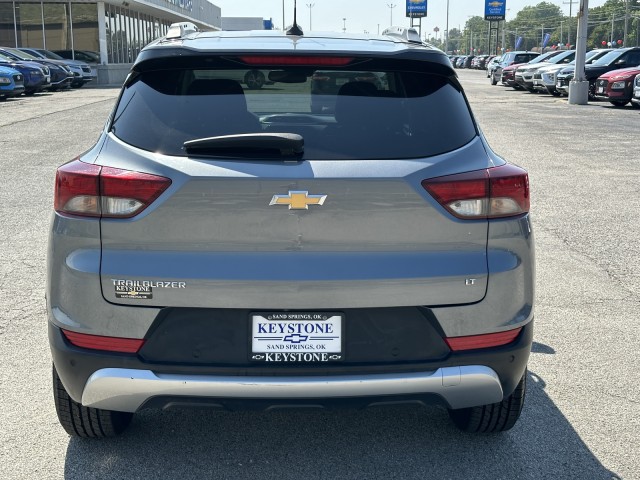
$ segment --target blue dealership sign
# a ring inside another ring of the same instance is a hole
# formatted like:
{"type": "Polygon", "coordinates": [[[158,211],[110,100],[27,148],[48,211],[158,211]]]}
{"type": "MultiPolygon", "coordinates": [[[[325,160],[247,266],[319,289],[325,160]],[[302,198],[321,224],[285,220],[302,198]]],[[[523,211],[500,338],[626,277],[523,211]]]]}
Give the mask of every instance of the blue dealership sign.
{"type": "Polygon", "coordinates": [[[410,18],[421,18],[427,16],[427,0],[406,0],[406,16],[410,18]]]}
{"type": "Polygon", "coordinates": [[[506,0],[485,0],[485,20],[492,21],[500,21],[505,19],[506,11],[506,0]]]}

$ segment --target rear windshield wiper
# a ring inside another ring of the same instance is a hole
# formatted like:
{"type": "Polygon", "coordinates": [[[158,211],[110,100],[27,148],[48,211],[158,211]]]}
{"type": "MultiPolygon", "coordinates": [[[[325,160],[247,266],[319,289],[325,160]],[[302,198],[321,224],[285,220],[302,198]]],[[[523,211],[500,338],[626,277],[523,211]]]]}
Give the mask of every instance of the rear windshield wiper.
{"type": "Polygon", "coordinates": [[[251,134],[241,134],[211,137],[192,140],[188,141],[183,144],[185,151],[190,154],[210,155],[220,157],[268,159],[295,158],[301,157],[304,151],[304,140],[301,135],[289,133],[253,133],[251,134]]]}

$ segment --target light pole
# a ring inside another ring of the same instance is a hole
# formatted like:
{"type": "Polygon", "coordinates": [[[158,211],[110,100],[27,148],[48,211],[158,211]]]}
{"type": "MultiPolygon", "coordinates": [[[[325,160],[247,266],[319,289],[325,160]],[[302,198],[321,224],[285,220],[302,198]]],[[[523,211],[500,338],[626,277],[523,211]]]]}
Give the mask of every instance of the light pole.
{"type": "Polygon", "coordinates": [[[310,24],[309,29],[311,32],[312,28],[312,9],[315,5],[315,3],[309,3],[305,5],[309,8],[309,14],[310,24]]]}
{"type": "Polygon", "coordinates": [[[398,5],[394,4],[387,4],[387,7],[390,8],[390,26],[393,26],[393,9],[398,5]]]}
{"type": "Polygon", "coordinates": [[[343,18],[343,33],[346,33],[346,18],[343,18]]]}
{"type": "Polygon", "coordinates": [[[286,30],[285,19],[285,0],[282,0],[282,29],[283,31],[286,30]]]}
{"type": "Polygon", "coordinates": [[[446,21],[446,25],[445,36],[446,34],[445,41],[445,55],[448,51],[449,35],[449,0],[447,0],[446,21]]]}

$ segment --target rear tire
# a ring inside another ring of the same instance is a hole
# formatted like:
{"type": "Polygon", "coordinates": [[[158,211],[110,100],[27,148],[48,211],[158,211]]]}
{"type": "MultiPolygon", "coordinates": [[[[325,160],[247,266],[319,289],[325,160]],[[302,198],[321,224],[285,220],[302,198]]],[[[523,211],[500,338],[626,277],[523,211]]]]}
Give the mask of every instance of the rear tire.
{"type": "Polygon", "coordinates": [[[53,392],[56,411],[60,423],[69,435],[84,438],[98,438],[113,437],[123,432],[131,421],[133,413],[121,412],[85,407],[71,398],[65,389],[56,371],[54,365],[53,370],[53,392]]]}
{"type": "Polygon", "coordinates": [[[627,105],[628,101],[625,102],[621,101],[610,101],[610,102],[614,107],[621,108],[627,105]]]}
{"type": "Polygon", "coordinates": [[[526,385],[526,379],[527,373],[526,369],[522,377],[513,393],[498,403],[454,410],[449,410],[450,417],[456,426],[462,431],[474,433],[494,433],[506,431],[512,428],[519,418],[524,404],[526,385]]]}
{"type": "Polygon", "coordinates": [[[491,85],[495,86],[496,84],[497,86],[498,81],[492,73],[491,78],[491,85]]]}

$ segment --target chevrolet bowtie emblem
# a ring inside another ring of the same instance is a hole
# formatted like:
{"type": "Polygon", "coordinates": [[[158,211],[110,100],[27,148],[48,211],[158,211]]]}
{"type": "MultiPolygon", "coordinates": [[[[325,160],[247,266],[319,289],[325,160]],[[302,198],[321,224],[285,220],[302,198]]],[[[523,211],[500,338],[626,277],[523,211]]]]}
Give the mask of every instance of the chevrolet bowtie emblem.
{"type": "Polygon", "coordinates": [[[308,209],[309,205],[323,205],[328,195],[311,195],[306,191],[289,191],[288,195],[274,195],[269,205],[288,205],[290,209],[308,209]]]}

